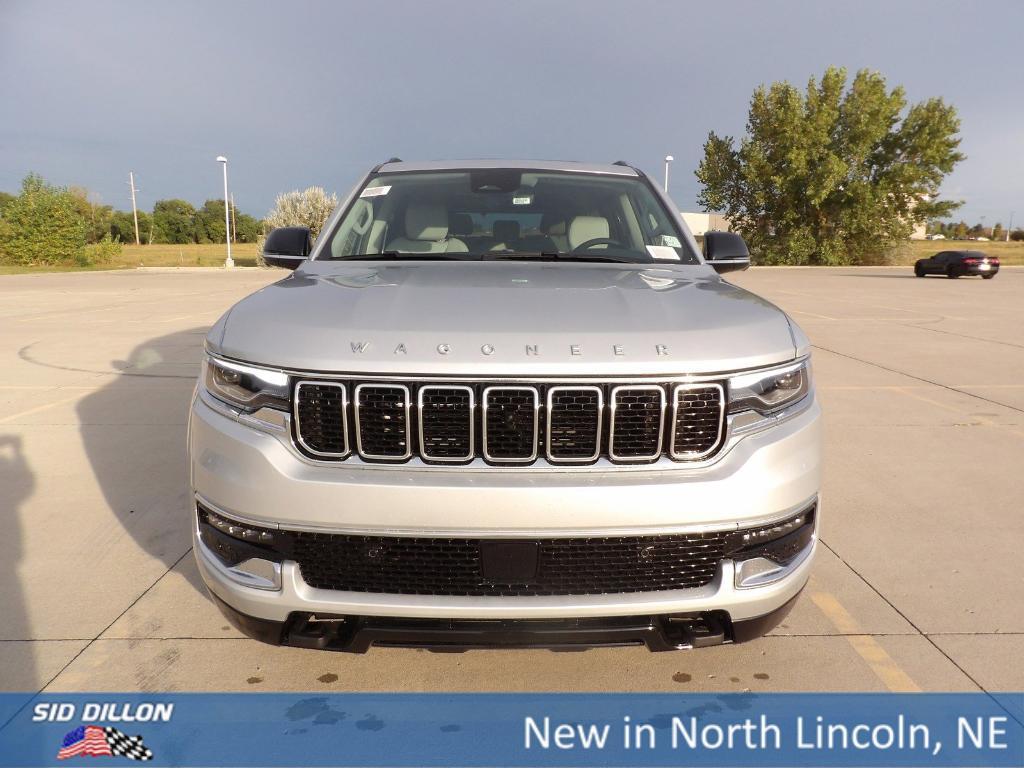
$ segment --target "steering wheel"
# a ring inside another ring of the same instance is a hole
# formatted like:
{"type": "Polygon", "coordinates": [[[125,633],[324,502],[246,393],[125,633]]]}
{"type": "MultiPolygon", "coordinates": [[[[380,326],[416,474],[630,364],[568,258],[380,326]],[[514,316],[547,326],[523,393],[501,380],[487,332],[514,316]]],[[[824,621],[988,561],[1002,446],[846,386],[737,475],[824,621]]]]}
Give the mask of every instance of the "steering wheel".
{"type": "Polygon", "coordinates": [[[600,245],[606,245],[617,246],[622,249],[622,244],[615,240],[610,238],[593,238],[583,242],[571,249],[571,252],[584,251],[600,245]]]}

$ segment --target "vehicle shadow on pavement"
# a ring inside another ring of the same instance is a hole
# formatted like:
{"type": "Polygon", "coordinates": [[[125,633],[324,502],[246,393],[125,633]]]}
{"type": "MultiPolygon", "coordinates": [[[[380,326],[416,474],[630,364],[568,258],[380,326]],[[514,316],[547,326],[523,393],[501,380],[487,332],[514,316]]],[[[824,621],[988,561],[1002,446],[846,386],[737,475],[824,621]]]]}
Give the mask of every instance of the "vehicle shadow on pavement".
{"type": "Polygon", "coordinates": [[[35,487],[35,479],[27,460],[20,435],[0,434],[0,523],[3,527],[3,535],[0,539],[0,632],[3,647],[0,651],[0,690],[11,691],[36,689],[35,661],[25,593],[22,588],[18,571],[22,555],[21,508],[31,495],[35,487]]]}
{"type": "MultiPolygon", "coordinates": [[[[165,574],[187,555],[191,547],[191,515],[186,447],[187,418],[193,389],[198,372],[207,328],[195,328],[144,341],[133,349],[127,359],[110,361],[115,372],[107,385],[83,398],[77,407],[82,442],[93,471],[112,514],[144,554],[161,562],[165,574]]],[[[152,585],[139,584],[139,593],[152,585]]],[[[200,586],[189,579],[198,590],[200,586]]]]}

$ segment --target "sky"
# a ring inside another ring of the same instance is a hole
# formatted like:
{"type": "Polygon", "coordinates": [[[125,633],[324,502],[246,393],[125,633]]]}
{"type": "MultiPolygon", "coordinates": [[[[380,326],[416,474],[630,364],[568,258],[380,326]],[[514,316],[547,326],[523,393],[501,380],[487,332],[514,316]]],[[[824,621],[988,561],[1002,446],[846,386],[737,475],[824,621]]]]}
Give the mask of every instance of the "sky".
{"type": "Polygon", "coordinates": [[[831,65],[878,70],[913,102],[938,95],[959,109],[964,160],[946,180],[942,195],[965,202],[957,217],[977,221],[1024,224],[1024,60],[1019,56],[1024,4],[1018,0],[983,2],[657,2],[642,0],[490,0],[286,2],[44,2],[0,1],[0,190],[14,192],[31,170],[56,184],[84,186],[115,208],[130,209],[128,172],[135,171],[140,209],[151,209],[155,200],[179,196],[195,204],[224,195],[217,155],[228,156],[231,188],[239,209],[262,217],[280,192],[317,185],[344,195],[370,167],[387,159],[520,158],[631,162],[661,181],[664,155],[671,153],[670,194],[682,210],[697,210],[698,184],[694,176],[708,132],[742,136],[750,95],[759,84],[785,79],[801,87],[831,65]]]}

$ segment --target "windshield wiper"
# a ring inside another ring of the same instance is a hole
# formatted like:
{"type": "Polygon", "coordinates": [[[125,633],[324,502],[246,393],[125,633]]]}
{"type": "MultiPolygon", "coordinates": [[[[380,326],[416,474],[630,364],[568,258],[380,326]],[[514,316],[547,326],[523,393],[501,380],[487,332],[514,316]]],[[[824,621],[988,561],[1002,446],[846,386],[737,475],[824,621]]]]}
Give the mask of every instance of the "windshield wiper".
{"type": "Polygon", "coordinates": [[[502,252],[488,253],[483,256],[484,260],[506,260],[555,261],[601,262],[612,263],[636,263],[631,259],[627,258],[589,253],[569,253],[548,251],[540,252],[502,252]]]}
{"type": "Polygon", "coordinates": [[[336,257],[332,256],[329,260],[451,260],[469,260],[478,258],[469,254],[449,253],[442,252],[434,253],[425,252],[421,253],[416,252],[384,251],[379,253],[355,254],[336,257]]]}

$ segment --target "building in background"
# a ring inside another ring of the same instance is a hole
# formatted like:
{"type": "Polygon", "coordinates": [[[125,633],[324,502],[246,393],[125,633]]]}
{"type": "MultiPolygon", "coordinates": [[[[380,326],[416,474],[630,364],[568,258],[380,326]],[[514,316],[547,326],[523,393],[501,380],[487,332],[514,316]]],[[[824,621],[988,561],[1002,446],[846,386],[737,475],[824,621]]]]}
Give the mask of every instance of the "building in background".
{"type": "Polygon", "coordinates": [[[702,237],[706,231],[730,231],[730,224],[723,214],[711,212],[679,212],[687,226],[695,237],[702,237]]]}

